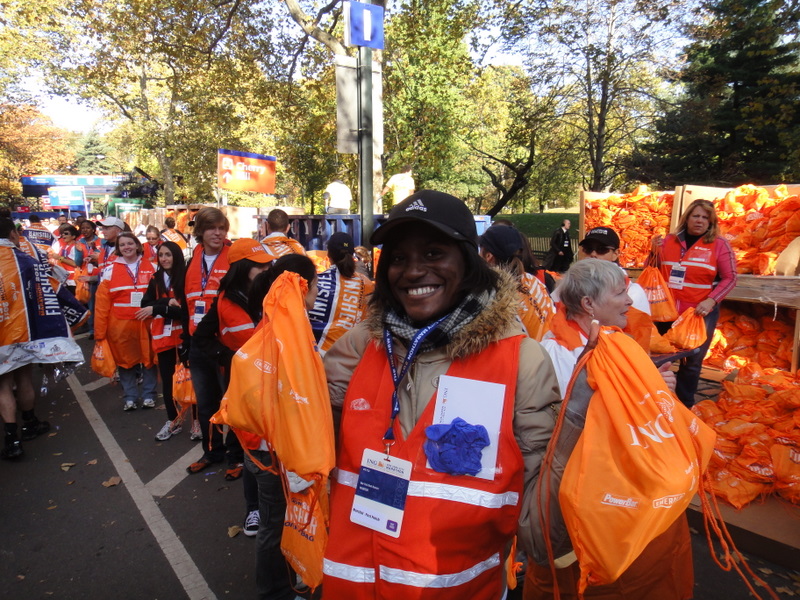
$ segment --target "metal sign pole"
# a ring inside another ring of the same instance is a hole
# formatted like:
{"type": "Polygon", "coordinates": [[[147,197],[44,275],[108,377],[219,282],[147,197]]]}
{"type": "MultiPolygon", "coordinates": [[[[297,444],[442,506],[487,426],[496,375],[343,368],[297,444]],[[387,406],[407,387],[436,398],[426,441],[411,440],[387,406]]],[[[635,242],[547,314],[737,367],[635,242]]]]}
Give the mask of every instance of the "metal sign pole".
{"type": "Polygon", "coordinates": [[[372,113],[372,48],[360,46],[358,56],[357,78],[359,93],[358,111],[359,129],[359,180],[361,223],[361,244],[369,247],[369,239],[374,229],[373,198],[373,136],[372,113]]]}

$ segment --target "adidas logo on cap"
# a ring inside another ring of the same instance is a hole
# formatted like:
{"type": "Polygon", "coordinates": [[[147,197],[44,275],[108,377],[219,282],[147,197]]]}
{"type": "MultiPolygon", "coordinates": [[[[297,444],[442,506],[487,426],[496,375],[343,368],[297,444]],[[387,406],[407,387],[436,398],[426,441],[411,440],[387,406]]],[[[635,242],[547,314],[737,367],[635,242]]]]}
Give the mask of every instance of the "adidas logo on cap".
{"type": "Polygon", "coordinates": [[[427,209],[420,199],[416,199],[406,208],[406,212],[414,210],[415,211],[427,212],[427,209]]]}

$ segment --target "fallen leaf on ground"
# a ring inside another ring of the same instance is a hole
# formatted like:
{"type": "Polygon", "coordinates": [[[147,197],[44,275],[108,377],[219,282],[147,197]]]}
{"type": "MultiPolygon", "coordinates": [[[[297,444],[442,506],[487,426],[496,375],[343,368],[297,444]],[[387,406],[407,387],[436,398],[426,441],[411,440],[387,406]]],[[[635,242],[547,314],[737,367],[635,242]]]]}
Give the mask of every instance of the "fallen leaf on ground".
{"type": "Polygon", "coordinates": [[[51,510],[57,508],[57,505],[54,505],[47,507],[47,510],[51,510]]]}
{"type": "Polygon", "coordinates": [[[66,472],[67,471],[72,467],[76,465],[76,463],[62,463],[61,466],[61,470],[66,472]]]}
{"type": "Polygon", "coordinates": [[[59,452],[57,453],[53,453],[53,456],[60,456],[64,453],[63,452],[59,452]]]}
{"type": "Polygon", "coordinates": [[[48,434],[48,437],[52,437],[56,435],[57,435],[58,432],[52,432],[48,434]]]}
{"type": "Polygon", "coordinates": [[[791,596],[795,596],[794,592],[790,589],[786,587],[779,587],[775,589],[777,593],[783,594],[791,596]]]}
{"type": "Polygon", "coordinates": [[[115,486],[121,483],[121,478],[117,476],[113,476],[108,480],[101,483],[105,487],[110,487],[115,486]]]}
{"type": "Polygon", "coordinates": [[[98,459],[94,459],[87,462],[87,465],[96,465],[98,461],[96,460],[98,459]]]}
{"type": "Polygon", "coordinates": [[[72,481],[68,481],[67,484],[67,485],[71,485],[74,484],[74,480],[70,480],[72,481]]]}
{"type": "Polygon", "coordinates": [[[25,576],[20,574],[21,575],[17,575],[16,578],[21,581],[25,579],[25,576]]]}
{"type": "Polygon", "coordinates": [[[768,568],[763,567],[758,569],[760,572],[766,575],[770,575],[774,572],[772,570],[768,568]]]}
{"type": "Polygon", "coordinates": [[[242,527],[238,526],[230,526],[228,529],[228,534],[230,538],[232,538],[236,536],[241,532],[243,531],[242,527]]]}

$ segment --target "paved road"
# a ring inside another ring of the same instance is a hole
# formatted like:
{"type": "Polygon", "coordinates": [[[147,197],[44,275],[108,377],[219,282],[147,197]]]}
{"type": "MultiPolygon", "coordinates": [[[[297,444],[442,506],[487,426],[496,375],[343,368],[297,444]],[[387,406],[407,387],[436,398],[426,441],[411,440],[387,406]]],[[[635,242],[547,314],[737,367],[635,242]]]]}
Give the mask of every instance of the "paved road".
{"type": "MultiPolygon", "coordinates": [[[[224,481],[224,467],[215,466],[203,474],[187,475],[184,468],[201,454],[198,444],[189,440],[188,430],[165,442],[154,442],[154,436],[166,419],[164,408],[123,412],[120,389],[100,379],[85,366],[65,381],[49,386],[49,393],[38,401],[37,412],[52,423],[51,433],[25,444],[25,455],[19,462],[0,461],[0,598],[29,599],[105,599],[254,598],[254,542],[242,534],[230,537],[228,528],[241,526],[245,511],[241,483],[224,481]],[[103,486],[115,477],[121,478],[119,485],[103,486]]],[[[724,573],[712,564],[703,535],[695,535],[696,598],[706,600],[735,600],[750,597],[735,575],[724,573]]],[[[800,575],[754,558],[754,566],[774,587],[787,589],[781,596],[800,595],[800,575]]],[[[89,357],[90,340],[80,340],[89,357]]]]}

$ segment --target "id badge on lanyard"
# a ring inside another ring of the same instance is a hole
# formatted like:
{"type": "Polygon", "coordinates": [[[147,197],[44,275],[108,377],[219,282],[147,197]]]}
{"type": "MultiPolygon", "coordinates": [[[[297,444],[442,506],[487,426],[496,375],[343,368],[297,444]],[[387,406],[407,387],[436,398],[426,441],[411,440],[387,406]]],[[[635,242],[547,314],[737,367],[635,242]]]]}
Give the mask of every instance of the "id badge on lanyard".
{"type": "Polygon", "coordinates": [[[399,537],[401,531],[412,468],[411,462],[367,448],[364,450],[353,503],[350,516],[352,522],[395,538],[399,537]]]}
{"type": "Polygon", "coordinates": [[[192,317],[195,325],[198,325],[204,316],[206,311],[206,303],[204,300],[200,300],[195,303],[194,308],[194,313],[192,317]]]}
{"type": "Polygon", "coordinates": [[[686,271],[686,267],[682,265],[676,265],[672,267],[669,278],[668,287],[672,289],[682,290],[684,286],[684,282],[686,271]]]}

